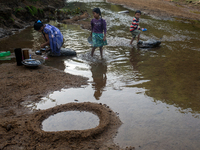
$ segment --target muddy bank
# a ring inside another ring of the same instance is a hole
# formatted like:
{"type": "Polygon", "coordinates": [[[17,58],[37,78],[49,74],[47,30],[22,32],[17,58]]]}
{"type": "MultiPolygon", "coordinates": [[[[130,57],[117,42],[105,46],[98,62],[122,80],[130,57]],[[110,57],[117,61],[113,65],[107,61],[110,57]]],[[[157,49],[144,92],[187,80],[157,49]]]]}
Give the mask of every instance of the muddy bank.
{"type": "Polygon", "coordinates": [[[173,2],[169,1],[171,0],[139,0],[141,1],[135,0],[125,0],[127,1],[121,0],[107,0],[107,2],[124,5],[127,7],[132,8],[135,10],[140,9],[144,14],[157,16],[158,17],[162,19],[179,18],[181,18],[187,20],[196,20],[200,21],[200,2],[196,2],[194,3],[185,1],[173,2]]]}
{"type": "Polygon", "coordinates": [[[39,0],[41,1],[36,0],[34,1],[30,0],[10,1],[11,0],[5,1],[1,0],[0,3],[2,7],[0,9],[0,39],[10,35],[14,34],[14,32],[25,28],[28,26],[32,26],[35,21],[39,19],[43,21],[43,22],[47,22],[50,20],[57,20],[60,22],[66,19],[70,19],[70,15],[80,15],[84,13],[86,11],[79,9],[81,8],[77,8],[74,10],[59,10],[62,8],[66,5],[66,1],[64,0],[39,0]]]}
{"type": "Polygon", "coordinates": [[[20,103],[24,101],[37,102],[39,101],[41,97],[46,95],[48,92],[58,90],[62,88],[69,87],[79,87],[83,85],[87,84],[87,78],[86,78],[79,76],[75,76],[64,72],[54,68],[42,65],[35,69],[31,69],[27,68],[24,66],[17,66],[15,62],[14,64],[1,64],[0,67],[0,84],[1,82],[0,91],[0,100],[1,98],[0,108],[2,109],[1,113],[4,109],[9,109],[13,107],[20,107],[20,103]]]}
{"type": "MultiPolygon", "coordinates": [[[[56,149],[60,150],[69,149],[80,150],[84,149],[103,150],[111,149],[116,150],[120,150],[121,148],[115,144],[112,140],[116,133],[118,128],[122,124],[119,118],[108,106],[100,104],[94,103],[84,102],[86,103],[71,103],[54,107],[46,110],[36,112],[32,114],[21,115],[16,117],[15,113],[11,110],[1,117],[0,128],[1,133],[0,136],[0,149],[9,150],[24,149],[28,149],[32,150],[36,149],[40,150],[49,149],[56,149]],[[45,132],[40,129],[42,121],[49,116],[56,113],[64,111],[69,111],[71,110],[88,111],[96,114],[100,118],[100,122],[98,126],[94,128],[86,130],[60,131],[61,132],[45,132]]],[[[126,150],[133,150],[135,147],[127,147],[126,150]]]]}
{"type": "Polygon", "coordinates": [[[65,19],[61,21],[62,23],[67,24],[74,24],[79,25],[84,29],[91,30],[91,26],[90,22],[86,21],[83,20],[86,19],[90,17],[92,17],[87,13],[89,12],[85,12],[81,15],[72,17],[71,19],[65,19]]]}
{"type": "MultiPolygon", "coordinates": [[[[87,84],[87,78],[79,76],[72,75],[51,67],[43,66],[43,65],[35,69],[30,69],[23,66],[17,66],[16,63],[0,64],[0,84],[1,82],[0,91],[0,150],[24,150],[26,149],[31,150],[40,149],[38,150],[51,149],[75,149],[73,150],[92,149],[106,150],[108,149],[119,150],[123,149],[116,145],[113,141],[118,129],[122,123],[117,115],[117,113],[112,111],[109,107],[100,103],[79,103],[75,102],[57,106],[46,110],[31,110],[23,105],[40,101],[42,97],[52,91],[59,90],[63,88],[76,87],[87,84]],[[99,117],[100,121],[98,126],[94,128],[86,130],[79,130],[52,132],[46,132],[41,129],[42,121],[50,116],[60,112],[73,111],[73,110],[80,111],[87,111],[95,114],[99,117]]],[[[134,149],[134,147],[128,147],[124,150],[129,150],[134,149]]]]}

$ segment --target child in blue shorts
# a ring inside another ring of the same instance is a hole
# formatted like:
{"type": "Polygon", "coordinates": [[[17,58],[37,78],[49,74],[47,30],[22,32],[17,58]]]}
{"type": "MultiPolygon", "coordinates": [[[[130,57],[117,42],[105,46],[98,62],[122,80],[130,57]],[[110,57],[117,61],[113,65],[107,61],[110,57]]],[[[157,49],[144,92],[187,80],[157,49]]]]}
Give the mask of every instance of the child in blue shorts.
{"type": "Polygon", "coordinates": [[[97,47],[101,48],[100,49],[100,54],[102,59],[103,57],[103,46],[106,45],[107,45],[106,34],[107,29],[106,28],[106,22],[103,18],[102,20],[101,12],[99,8],[94,8],[92,12],[93,12],[94,19],[91,20],[91,26],[92,30],[91,34],[92,38],[92,45],[93,47],[91,53],[92,58],[94,53],[94,52],[97,47]],[[104,31],[104,35],[103,33],[104,31]]]}
{"type": "Polygon", "coordinates": [[[132,39],[131,40],[130,45],[132,45],[132,43],[137,35],[138,37],[137,44],[139,42],[140,36],[140,30],[139,23],[139,19],[141,15],[141,11],[139,10],[138,9],[135,13],[135,17],[133,19],[132,23],[130,27],[130,31],[132,35],[132,39]]]}

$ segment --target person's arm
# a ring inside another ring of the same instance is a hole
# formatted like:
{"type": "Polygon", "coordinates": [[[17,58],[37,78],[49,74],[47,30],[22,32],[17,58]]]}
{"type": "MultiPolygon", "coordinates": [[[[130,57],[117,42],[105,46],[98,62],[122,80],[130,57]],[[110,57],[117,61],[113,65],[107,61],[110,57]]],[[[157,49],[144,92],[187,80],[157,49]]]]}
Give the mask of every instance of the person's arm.
{"type": "Polygon", "coordinates": [[[45,43],[41,44],[41,48],[43,48],[48,45],[50,45],[49,38],[48,34],[43,35],[46,36],[44,37],[46,41],[47,40],[45,43]]]}
{"type": "Polygon", "coordinates": [[[103,24],[104,36],[103,40],[105,41],[106,39],[106,34],[107,30],[106,25],[106,21],[104,19],[103,24]]]}
{"type": "Polygon", "coordinates": [[[92,36],[93,28],[93,18],[91,21],[91,35],[89,36],[92,36]]]}

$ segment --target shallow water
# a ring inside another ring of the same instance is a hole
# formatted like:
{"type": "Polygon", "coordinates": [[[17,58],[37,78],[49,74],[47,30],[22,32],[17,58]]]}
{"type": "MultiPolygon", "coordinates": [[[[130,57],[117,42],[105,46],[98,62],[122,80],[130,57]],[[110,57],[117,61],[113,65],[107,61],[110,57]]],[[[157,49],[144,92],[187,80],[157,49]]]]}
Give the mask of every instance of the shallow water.
{"type": "Polygon", "coordinates": [[[58,113],[54,115],[49,117],[45,120],[42,123],[42,129],[45,131],[56,131],[73,130],[84,130],[92,128],[94,128],[99,125],[99,120],[97,116],[93,114],[88,112],[72,111],[66,111],[68,112],[64,112],[58,113]]]}
{"type": "MultiPolygon", "coordinates": [[[[87,41],[90,32],[82,29],[77,25],[62,25],[59,27],[63,34],[65,39],[64,47],[74,49],[77,53],[77,57],[69,58],[49,58],[44,64],[63,70],[68,73],[85,76],[89,78],[89,85],[78,88],[63,89],[60,91],[56,91],[43,98],[40,103],[28,105],[35,109],[45,109],[77,100],[80,102],[94,102],[106,104],[115,112],[119,113],[119,117],[123,123],[114,141],[123,147],[130,146],[134,146],[138,149],[150,149],[157,150],[164,149],[168,150],[175,149],[192,149],[197,150],[200,146],[200,97],[199,93],[200,89],[200,71],[199,67],[200,61],[200,48],[199,44],[200,38],[200,29],[190,24],[173,21],[164,21],[147,16],[142,16],[140,22],[140,26],[148,30],[141,33],[141,40],[146,40],[153,38],[162,41],[161,46],[157,48],[149,49],[139,49],[135,46],[129,46],[131,36],[129,32],[129,26],[135,13],[131,9],[129,14],[119,14],[118,12],[128,9],[120,6],[107,3],[103,0],[98,1],[82,0],[83,3],[78,2],[69,4],[70,7],[79,7],[87,9],[91,15],[91,9],[98,6],[102,11],[103,17],[107,22],[107,37],[108,45],[104,47],[104,60],[100,59],[98,48],[95,52],[94,58],[90,58],[91,47],[87,41]]],[[[31,48],[34,52],[38,47],[41,36],[30,28],[27,29],[7,39],[2,40],[0,46],[1,52],[3,49],[12,50],[17,47],[31,48]]],[[[136,40],[133,44],[136,45],[136,40]]]]}

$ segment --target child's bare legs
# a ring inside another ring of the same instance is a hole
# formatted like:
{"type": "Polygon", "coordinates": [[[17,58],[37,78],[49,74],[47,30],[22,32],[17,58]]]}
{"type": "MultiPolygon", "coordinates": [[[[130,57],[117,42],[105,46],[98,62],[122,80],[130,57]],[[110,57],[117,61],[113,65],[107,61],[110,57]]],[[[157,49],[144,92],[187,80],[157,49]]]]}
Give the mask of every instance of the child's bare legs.
{"type": "Polygon", "coordinates": [[[137,44],[139,42],[140,38],[140,33],[138,36],[137,44]]]}
{"type": "MultiPolygon", "coordinates": [[[[99,47],[101,58],[103,58],[103,47],[99,47]]],[[[91,53],[92,58],[94,53],[94,52],[96,48],[97,47],[93,47],[91,53]]]]}
{"type": "Polygon", "coordinates": [[[132,41],[133,42],[135,38],[134,36],[131,40],[130,45],[132,45],[132,41]]]}
{"type": "Polygon", "coordinates": [[[99,47],[100,51],[101,59],[103,58],[103,47],[99,47]]]}
{"type": "Polygon", "coordinates": [[[94,52],[96,48],[97,47],[93,47],[91,53],[92,58],[94,53],[94,52]]]}

